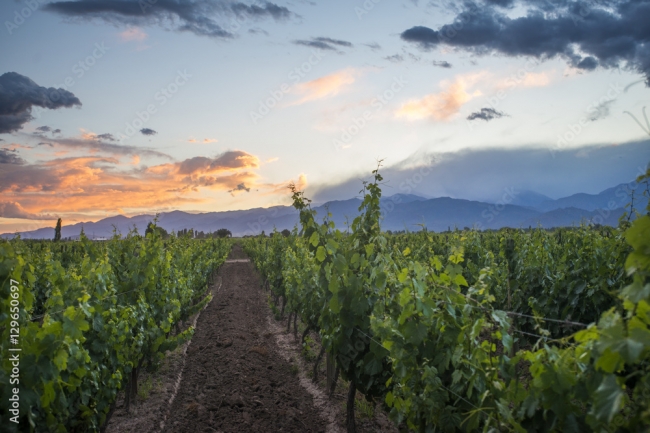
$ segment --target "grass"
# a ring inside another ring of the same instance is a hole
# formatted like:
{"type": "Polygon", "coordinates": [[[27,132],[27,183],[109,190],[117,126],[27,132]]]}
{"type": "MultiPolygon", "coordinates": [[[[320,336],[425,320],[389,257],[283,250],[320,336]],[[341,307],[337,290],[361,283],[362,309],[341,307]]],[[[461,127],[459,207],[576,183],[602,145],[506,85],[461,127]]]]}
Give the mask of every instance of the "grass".
{"type": "Polygon", "coordinates": [[[375,407],[373,403],[369,402],[364,398],[356,398],[355,400],[356,412],[360,417],[364,417],[370,420],[374,418],[375,411],[375,407]]]}
{"type": "Polygon", "coordinates": [[[150,374],[145,381],[138,385],[138,397],[142,400],[147,400],[153,387],[153,382],[152,377],[150,374]]]}
{"type": "Polygon", "coordinates": [[[316,359],[317,355],[315,348],[317,345],[315,341],[309,336],[306,336],[304,344],[303,342],[302,354],[307,361],[313,361],[316,359]]]}

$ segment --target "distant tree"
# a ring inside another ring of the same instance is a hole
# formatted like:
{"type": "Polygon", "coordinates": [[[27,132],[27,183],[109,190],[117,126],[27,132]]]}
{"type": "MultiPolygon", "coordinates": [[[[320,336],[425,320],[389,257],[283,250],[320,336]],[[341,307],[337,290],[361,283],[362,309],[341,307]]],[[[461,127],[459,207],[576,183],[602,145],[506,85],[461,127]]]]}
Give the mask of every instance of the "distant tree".
{"type": "Polygon", "coordinates": [[[232,234],[230,230],[223,228],[219,229],[215,232],[215,233],[217,237],[222,238],[232,237],[232,234]]]}
{"type": "Polygon", "coordinates": [[[60,241],[61,240],[61,236],[62,220],[63,219],[59,218],[56,225],[54,239],[52,239],[56,242],[60,241]]]}
{"type": "Polygon", "coordinates": [[[281,234],[285,237],[289,237],[291,234],[291,232],[287,229],[285,229],[281,231],[281,234]]]}
{"type": "Polygon", "coordinates": [[[145,231],[145,237],[150,233],[157,233],[161,238],[166,239],[169,237],[169,233],[163,228],[154,224],[153,222],[150,222],[147,227],[145,231]]]}

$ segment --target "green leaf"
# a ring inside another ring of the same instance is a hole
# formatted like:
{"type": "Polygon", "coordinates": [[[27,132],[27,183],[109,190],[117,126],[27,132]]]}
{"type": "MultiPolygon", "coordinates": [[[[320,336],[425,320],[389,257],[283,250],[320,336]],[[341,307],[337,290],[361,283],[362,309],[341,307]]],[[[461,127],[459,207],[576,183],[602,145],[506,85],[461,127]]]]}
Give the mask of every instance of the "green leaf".
{"type": "Polygon", "coordinates": [[[55,397],[55,393],[54,389],[53,382],[45,382],[44,385],[43,393],[41,397],[41,401],[43,408],[47,408],[54,399],[55,397]]]}
{"type": "Polygon", "coordinates": [[[387,279],[387,275],[384,271],[380,271],[377,275],[375,282],[376,287],[380,290],[383,290],[386,286],[387,279]]]}
{"type": "Polygon", "coordinates": [[[318,245],[320,238],[318,232],[314,231],[311,236],[309,240],[309,242],[312,246],[316,247],[318,245]]]}
{"type": "Polygon", "coordinates": [[[618,385],[615,375],[606,375],[594,395],[594,405],[592,410],[597,419],[610,423],[620,408],[624,393],[623,389],[618,385]]]}
{"type": "Polygon", "coordinates": [[[325,260],[326,256],[326,251],[324,247],[323,246],[319,246],[316,253],[316,258],[321,262],[323,262],[325,260]]]}

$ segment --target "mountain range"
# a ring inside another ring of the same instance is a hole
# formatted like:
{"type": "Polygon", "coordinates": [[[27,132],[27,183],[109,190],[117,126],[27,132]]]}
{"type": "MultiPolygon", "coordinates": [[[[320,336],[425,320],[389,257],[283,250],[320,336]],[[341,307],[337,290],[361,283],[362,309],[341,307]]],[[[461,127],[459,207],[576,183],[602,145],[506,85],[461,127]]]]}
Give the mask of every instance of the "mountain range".
{"type": "MultiPolygon", "coordinates": [[[[409,194],[396,194],[381,200],[383,230],[402,230],[415,231],[423,227],[433,231],[442,231],[455,228],[499,229],[503,227],[524,228],[540,226],[546,228],[576,226],[582,223],[590,223],[615,226],[631,200],[630,191],[635,190],[635,209],[645,209],[648,200],[635,183],[619,185],[596,194],[580,193],[554,200],[544,195],[531,191],[506,190],[498,202],[485,202],[446,197],[427,198],[409,194]]],[[[223,228],[230,230],[234,236],[253,235],[276,230],[291,229],[298,224],[298,213],[292,206],[275,206],[268,208],[257,208],[245,210],[199,213],[176,211],[158,214],[158,225],[170,232],[189,228],[207,233],[223,228]]],[[[87,222],[62,226],[62,237],[78,238],[82,228],[89,238],[107,238],[112,236],[114,229],[125,235],[133,226],[142,234],[155,215],[146,214],[130,217],[119,215],[92,222],[87,222]]],[[[331,201],[314,207],[320,219],[329,213],[337,228],[344,231],[358,213],[361,199],[353,198],[346,200],[331,201]]],[[[37,230],[19,233],[23,239],[48,239],[53,237],[54,228],[42,228],[37,230]]],[[[13,237],[14,233],[5,233],[1,237],[13,237]]]]}

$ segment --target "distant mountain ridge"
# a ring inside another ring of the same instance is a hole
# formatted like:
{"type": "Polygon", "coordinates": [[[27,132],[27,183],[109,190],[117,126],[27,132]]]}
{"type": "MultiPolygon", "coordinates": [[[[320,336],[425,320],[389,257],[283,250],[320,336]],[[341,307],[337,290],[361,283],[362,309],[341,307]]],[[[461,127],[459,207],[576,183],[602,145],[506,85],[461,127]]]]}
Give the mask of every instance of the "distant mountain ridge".
{"type": "MultiPolygon", "coordinates": [[[[546,228],[577,225],[588,222],[615,226],[630,200],[629,194],[634,184],[622,184],[596,194],[576,194],[555,200],[533,191],[514,192],[497,203],[492,203],[445,197],[429,199],[411,194],[398,194],[382,198],[382,229],[387,230],[404,230],[415,231],[423,227],[433,231],[442,231],[452,228],[498,229],[504,227],[523,228],[540,226],[546,228]]],[[[253,235],[276,230],[291,229],[298,224],[298,213],[292,206],[276,206],[265,208],[193,214],[181,211],[175,211],[159,214],[158,224],[169,232],[192,228],[196,231],[213,232],[221,228],[228,228],[234,236],[253,235]]],[[[114,228],[123,235],[135,227],[139,233],[144,233],[147,224],[156,217],[150,213],[131,217],[118,215],[98,221],[64,225],[62,229],[62,237],[78,237],[82,228],[89,238],[107,238],[112,236],[114,228]]],[[[329,213],[337,228],[344,231],[358,213],[361,200],[356,198],[332,201],[314,207],[320,220],[329,213]]],[[[53,237],[54,228],[43,228],[19,234],[27,239],[48,239],[53,237]]],[[[635,208],[644,209],[648,200],[642,196],[640,188],[635,188],[635,208]]],[[[1,237],[13,237],[14,233],[6,233],[1,237]]]]}

